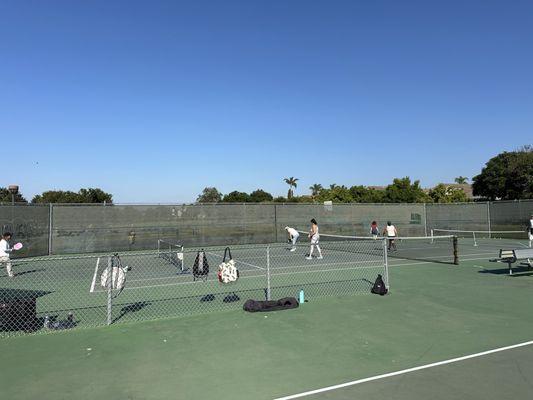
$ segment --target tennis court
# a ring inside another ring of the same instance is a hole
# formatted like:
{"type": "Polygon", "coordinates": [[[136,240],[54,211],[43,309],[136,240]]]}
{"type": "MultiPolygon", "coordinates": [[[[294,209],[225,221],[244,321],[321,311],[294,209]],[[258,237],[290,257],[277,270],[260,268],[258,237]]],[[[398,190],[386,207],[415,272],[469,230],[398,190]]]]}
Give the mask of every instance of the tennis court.
{"type": "MultiPolygon", "coordinates": [[[[301,398],[292,396],[319,390],[302,398],[322,399],[366,398],[427,399],[471,398],[475,399],[528,398],[532,393],[533,379],[530,373],[533,363],[531,303],[533,271],[525,268],[508,277],[506,265],[487,262],[503,246],[528,245],[523,241],[494,239],[492,243],[473,244],[460,241],[461,265],[399,258],[389,259],[391,294],[383,297],[372,295],[312,297],[298,309],[281,312],[250,314],[241,311],[242,301],[237,302],[239,307],[213,313],[131,324],[116,323],[109,327],[81,329],[50,335],[34,335],[8,338],[0,341],[0,347],[6,367],[0,377],[0,382],[7,398],[89,398],[105,396],[117,399],[215,398],[220,399],[252,399],[301,398]]],[[[242,260],[241,271],[259,275],[265,265],[256,250],[234,250],[233,258],[242,260]]],[[[190,277],[179,275],[167,265],[174,281],[160,282],[138,281],[120,296],[153,289],[155,285],[169,284],[175,289],[196,284],[174,286],[190,277]]],[[[292,264],[287,266],[291,273],[309,265],[296,256],[292,264]]],[[[94,268],[80,284],[91,299],[88,288],[94,268]]],[[[305,260],[325,265],[331,253],[324,244],[324,260],[305,260]]],[[[125,315],[123,322],[136,320],[125,315]]],[[[337,255],[337,263],[346,256],[337,255]]],[[[291,257],[280,252],[279,257],[291,257]]],[[[143,312],[142,308],[130,314],[143,312]]]]}

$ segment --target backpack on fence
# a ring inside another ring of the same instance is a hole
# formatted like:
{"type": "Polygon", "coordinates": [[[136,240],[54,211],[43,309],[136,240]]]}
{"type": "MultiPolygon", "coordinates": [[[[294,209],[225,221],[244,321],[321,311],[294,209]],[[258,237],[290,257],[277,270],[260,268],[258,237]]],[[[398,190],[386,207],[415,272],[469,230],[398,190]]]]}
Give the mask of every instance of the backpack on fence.
{"type": "Polygon", "coordinates": [[[205,253],[202,248],[202,251],[198,251],[193,266],[193,280],[202,279],[206,280],[209,272],[209,266],[207,258],[205,253]]]}
{"type": "Polygon", "coordinates": [[[235,262],[232,258],[230,247],[226,247],[224,253],[223,262],[219,265],[218,274],[218,281],[225,284],[233,282],[236,282],[239,277],[239,272],[236,267],[235,262]]]}

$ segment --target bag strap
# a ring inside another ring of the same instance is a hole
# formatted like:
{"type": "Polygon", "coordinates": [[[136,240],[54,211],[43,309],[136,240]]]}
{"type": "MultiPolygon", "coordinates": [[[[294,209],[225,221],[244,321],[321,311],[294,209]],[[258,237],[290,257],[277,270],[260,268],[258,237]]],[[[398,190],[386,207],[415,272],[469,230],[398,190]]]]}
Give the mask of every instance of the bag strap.
{"type": "Polygon", "coordinates": [[[232,258],[231,251],[229,247],[226,247],[224,251],[224,254],[223,261],[225,264],[226,260],[232,260],[232,258]]]}

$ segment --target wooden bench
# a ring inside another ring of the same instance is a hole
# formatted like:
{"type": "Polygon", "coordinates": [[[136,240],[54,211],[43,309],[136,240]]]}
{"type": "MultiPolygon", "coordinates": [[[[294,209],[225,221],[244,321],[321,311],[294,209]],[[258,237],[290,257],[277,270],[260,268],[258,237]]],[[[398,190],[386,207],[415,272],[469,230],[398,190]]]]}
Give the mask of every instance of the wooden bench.
{"type": "Polygon", "coordinates": [[[532,261],[533,257],[533,248],[521,248],[517,249],[509,250],[501,249],[499,253],[499,258],[488,260],[494,262],[503,262],[508,264],[509,270],[509,275],[512,275],[512,265],[519,261],[526,261],[519,264],[533,269],[532,261]]]}

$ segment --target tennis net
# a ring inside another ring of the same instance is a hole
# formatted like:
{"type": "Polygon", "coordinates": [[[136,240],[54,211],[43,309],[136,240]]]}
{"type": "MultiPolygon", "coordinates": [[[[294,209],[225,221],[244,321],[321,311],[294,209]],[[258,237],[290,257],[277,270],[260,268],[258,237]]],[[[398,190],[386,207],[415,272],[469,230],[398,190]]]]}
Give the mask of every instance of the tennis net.
{"type": "Polygon", "coordinates": [[[157,248],[157,256],[166,262],[174,266],[183,272],[185,269],[183,261],[183,255],[184,249],[183,245],[177,243],[173,243],[160,239],[159,238],[157,248]]]}
{"type": "MultiPolygon", "coordinates": [[[[459,264],[458,253],[457,237],[453,235],[445,235],[426,237],[399,237],[392,239],[384,237],[379,237],[375,239],[371,237],[367,237],[324,234],[320,234],[320,238],[319,245],[326,251],[357,252],[362,252],[378,256],[383,250],[383,241],[386,241],[387,255],[388,258],[404,259],[449,264],[459,264]],[[354,246],[353,243],[362,241],[375,242],[375,246],[354,246]]],[[[306,237],[307,232],[300,232],[302,237],[306,237]]]]}
{"type": "Polygon", "coordinates": [[[465,239],[471,242],[473,246],[478,246],[483,243],[494,244],[494,241],[499,240],[515,241],[518,240],[527,240],[528,236],[526,231],[513,231],[471,230],[459,230],[439,229],[431,229],[431,237],[437,237],[440,235],[452,235],[462,239],[465,239]]]}

